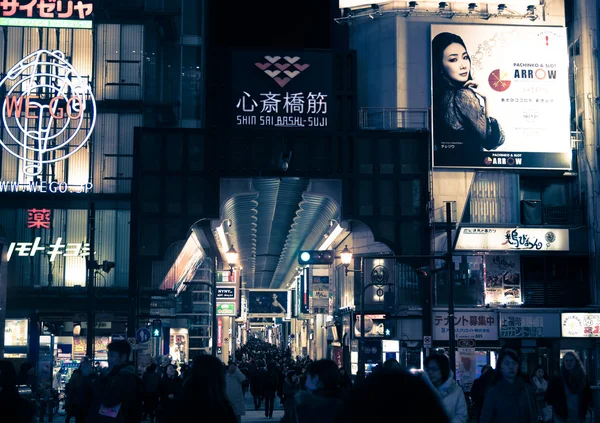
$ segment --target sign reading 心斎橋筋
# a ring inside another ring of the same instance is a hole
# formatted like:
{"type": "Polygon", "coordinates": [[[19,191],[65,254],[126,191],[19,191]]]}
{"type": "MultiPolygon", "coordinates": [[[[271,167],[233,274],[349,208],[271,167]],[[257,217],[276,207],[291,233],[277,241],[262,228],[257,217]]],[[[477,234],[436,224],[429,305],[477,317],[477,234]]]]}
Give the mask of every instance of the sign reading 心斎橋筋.
{"type": "Polygon", "coordinates": [[[92,1],[88,0],[2,0],[0,3],[0,26],[65,28],[86,29],[91,29],[93,16],[94,6],[92,1]]]}
{"type": "Polygon", "coordinates": [[[67,60],[65,54],[60,51],[39,50],[28,55],[12,67],[0,82],[0,86],[6,93],[1,109],[2,121],[6,135],[0,142],[0,147],[17,159],[20,172],[15,181],[0,180],[0,192],[19,192],[64,193],[68,192],[87,193],[92,189],[92,183],[83,179],[79,184],[53,180],[49,181],[45,174],[47,166],[64,160],[77,153],[88,141],[94,129],[96,117],[96,104],[88,81],[78,73],[67,60]]]}

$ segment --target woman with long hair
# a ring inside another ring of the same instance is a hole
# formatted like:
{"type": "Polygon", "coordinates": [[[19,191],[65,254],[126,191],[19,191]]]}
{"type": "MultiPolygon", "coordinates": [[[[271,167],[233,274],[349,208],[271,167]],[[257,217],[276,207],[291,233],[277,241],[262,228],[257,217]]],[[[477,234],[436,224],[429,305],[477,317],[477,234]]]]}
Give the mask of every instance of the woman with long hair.
{"type": "Polygon", "coordinates": [[[200,355],[194,359],[191,374],[184,384],[182,397],[176,408],[178,416],[174,421],[207,422],[218,421],[222,423],[237,423],[237,419],[226,395],[225,386],[225,369],[222,363],[218,358],[208,355],[200,355]]]}
{"type": "Polygon", "coordinates": [[[545,377],[545,371],[542,365],[538,365],[535,369],[532,375],[531,379],[531,383],[534,390],[538,412],[538,413],[543,419],[542,410],[546,407],[545,400],[545,394],[548,388],[548,382],[545,377]]]}
{"type": "Polygon", "coordinates": [[[471,67],[471,60],[464,42],[460,36],[448,32],[444,32],[435,36],[432,42],[432,60],[434,136],[436,149],[444,149],[445,153],[458,155],[473,151],[491,150],[495,149],[504,143],[504,134],[497,120],[489,116],[485,97],[476,91],[478,85],[472,80],[471,67]]]}
{"type": "Polygon", "coordinates": [[[423,375],[434,387],[449,418],[451,423],[466,423],[468,419],[468,410],[463,390],[455,381],[453,373],[450,369],[448,356],[441,354],[432,354],[427,357],[424,363],[425,371],[423,375]]]}
{"type": "Polygon", "coordinates": [[[480,419],[480,423],[533,423],[537,421],[538,414],[532,387],[526,381],[520,369],[520,360],[517,352],[511,349],[505,349],[500,354],[497,363],[496,373],[491,387],[485,397],[480,419]]]}
{"type": "Polygon", "coordinates": [[[546,401],[552,408],[555,422],[560,423],[579,423],[584,422],[589,409],[592,404],[592,394],[585,370],[578,355],[574,352],[568,352],[563,356],[560,375],[553,377],[549,382],[545,397],[546,401]]]}

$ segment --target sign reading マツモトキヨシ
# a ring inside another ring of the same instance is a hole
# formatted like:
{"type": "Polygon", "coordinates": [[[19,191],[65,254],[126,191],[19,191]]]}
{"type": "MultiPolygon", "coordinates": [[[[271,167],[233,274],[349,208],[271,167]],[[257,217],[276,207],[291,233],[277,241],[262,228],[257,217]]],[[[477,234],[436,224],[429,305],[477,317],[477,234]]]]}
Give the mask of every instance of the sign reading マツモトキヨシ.
{"type": "Polygon", "coordinates": [[[47,174],[49,165],[62,161],[75,154],[86,145],[94,129],[96,117],[96,105],[88,80],[80,75],[67,59],[66,55],[58,50],[39,50],[29,54],[13,66],[0,82],[0,86],[6,94],[2,101],[1,118],[5,134],[0,141],[0,148],[16,158],[21,176],[12,181],[0,180],[0,192],[38,192],[42,193],[89,192],[93,185],[86,180],[76,184],[48,179],[47,174]]]}

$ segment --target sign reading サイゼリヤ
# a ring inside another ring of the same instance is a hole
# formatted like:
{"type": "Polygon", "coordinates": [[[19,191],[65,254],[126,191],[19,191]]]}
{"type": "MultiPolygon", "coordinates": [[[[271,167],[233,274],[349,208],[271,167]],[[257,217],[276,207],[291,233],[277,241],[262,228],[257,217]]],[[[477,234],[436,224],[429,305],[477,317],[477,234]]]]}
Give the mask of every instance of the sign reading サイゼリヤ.
{"type": "Polygon", "coordinates": [[[0,141],[0,147],[17,159],[20,172],[16,176],[15,180],[0,180],[0,192],[49,192],[53,193],[76,192],[86,193],[92,189],[92,184],[86,180],[76,183],[53,180],[49,182],[45,176],[48,166],[66,159],[75,154],[87,143],[94,129],[96,117],[96,107],[94,98],[88,81],[78,73],[67,60],[65,54],[60,51],[39,50],[28,55],[12,67],[0,82],[6,93],[1,109],[2,121],[6,134],[0,141]]]}

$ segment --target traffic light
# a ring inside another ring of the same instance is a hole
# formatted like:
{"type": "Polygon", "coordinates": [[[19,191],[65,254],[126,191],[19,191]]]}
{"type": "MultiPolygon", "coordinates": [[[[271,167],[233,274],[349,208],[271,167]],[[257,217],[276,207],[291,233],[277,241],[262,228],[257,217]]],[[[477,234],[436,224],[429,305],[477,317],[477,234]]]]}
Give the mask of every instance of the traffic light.
{"type": "Polygon", "coordinates": [[[153,320],[152,325],[152,336],[155,337],[160,337],[161,335],[162,328],[162,324],[161,320],[153,320]]]}
{"type": "Polygon", "coordinates": [[[391,339],[395,337],[396,331],[396,321],[390,318],[391,317],[386,317],[386,319],[384,322],[384,339],[391,339]]]}
{"type": "Polygon", "coordinates": [[[328,250],[324,251],[314,250],[300,250],[298,258],[298,262],[300,265],[313,264],[319,264],[328,265],[333,263],[335,256],[334,251],[328,250]]]}

